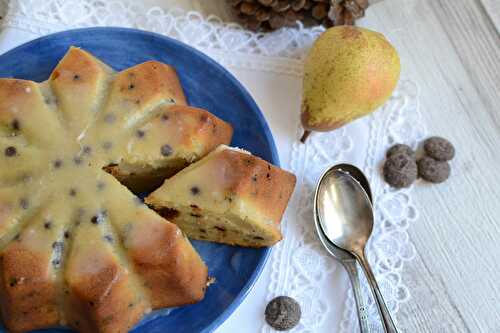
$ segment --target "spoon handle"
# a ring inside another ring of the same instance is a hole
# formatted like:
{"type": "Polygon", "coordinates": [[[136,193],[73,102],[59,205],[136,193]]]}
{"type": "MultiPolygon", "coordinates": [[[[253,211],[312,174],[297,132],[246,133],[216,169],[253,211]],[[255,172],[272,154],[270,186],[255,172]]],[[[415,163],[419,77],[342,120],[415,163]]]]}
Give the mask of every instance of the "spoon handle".
{"type": "Polygon", "coordinates": [[[360,329],[360,333],[369,333],[368,319],[366,311],[366,307],[361,290],[358,272],[357,269],[355,260],[342,261],[347,271],[353,288],[353,292],[357,310],[360,329]]]}
{"type": "Polygon", "coordinates": [[[382,322],[384,329],[385,333],[396,333],[398,332],[383,298],[374,275],[366,258],[363,252],[357,256],[364,271],[371,290],[373,294],[382,322]]]}

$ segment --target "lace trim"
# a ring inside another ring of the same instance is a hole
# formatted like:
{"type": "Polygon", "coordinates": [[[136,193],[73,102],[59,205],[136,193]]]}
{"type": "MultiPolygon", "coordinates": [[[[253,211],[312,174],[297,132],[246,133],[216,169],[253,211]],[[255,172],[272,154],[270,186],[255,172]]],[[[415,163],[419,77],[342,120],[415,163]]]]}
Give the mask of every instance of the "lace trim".
{"type": "MultiPolygon", "coordinates": [[[[281,294],[287,294],[298,299],[302,307],[302,321],[292,332],[316,332],[325,326],[338,325],[338,323],[326,323],[331,312],[330,305],[324,295],[336,295],[331,283],[337,274],[342,274],[347,278],[340,265],[325,252],[316,236],[313,222],[313,199],[315,186],[322,172],[333,164],[345,159],[354,146],[354,135],[357,131],[348,126],[332,132],[312,135],[306,144],[294,143],[291,155],[291,168],[298,177],[297,187],[300,192],[295,194],[291,207],[297,208],[288,212],[282,226],[284,232],[287,236],[273,253],[270,263],[272,268],[268,299],[281,294]]],[[[361,120],[370,133],[363,169],[370,180],[375,201],[375,225],[373,235],[368,247],[368,258],[376,275],[387,303],[393,314],[397,313],[401,304],[410,299],[410,294],[401,277],[404,264],[414,258],[415,250],[407,234],[408,226],[419,216],[410,198],[411,189],[395,190],[384,183],[379,172],[381,162],[387,148],[396,142],[404,142],[416,148],[417,143],[424,137],[425,131],[418,109],[418,88],[412,81],[403,81],[387,104],[374,115],[361,120]]],[[[350,333],[359,331],[354,299],[348,282],[345,307],[340,327],[340,332],[350,333]]],[[[370,317],[376,319],[369,323],[373,332],[384,332],[379,324],[377,310],[367,288],[367,284],[363,277],[362,285],[370,317]]],[[[264,325],[261,332],[272,332],[268,325],[264,325]]]]}
{"type": "Polygon", "coordinates": [[[322,27],[306,28],[298,22],[296,27],[284,28],[272,33],[257,33],[251,32],[234,23],[224,23],[216,16],[205,17],[196,12],[186,12],[176,8],[167,10],[156,6],[149,8],[135,1],[129,0],[51,0],[45,1],[35,0],[11,1],[6,5],[6,0],[1,0],[0,5],[7,6],[8,12],[2,23],[2,27],[11,27],[29,31],[39,35],[75,28],[94,26],[108,26],[131,27],[167,35],[190,45],[207,53],[225,65],[245,68],[258,66],[260,70],[270,71],[295,75],[300,75],[302,66],[301,60],[312,43],[324,29],[322,27]]]}
{"type": "MultiPolygon", "coordinates": [[[[358,330],[353,298],[346,275],[336,262],[323,250],[316,237],[312,220],[312,200],[315,183],[324,169],[336,162],[363,153],[366,158],[362,166],[372,183],[375,200],[376,223],[372,240],[369,245],[368,254],[389,306],[395,312],[410,296],[401,275],[405,263],[414,257],[415,250],[408,237],[407,228],[418,215],[409,196],[411,189],[395,191],[386,186],[381,180],[378,172],[386,148],[394,142],[403,142],[415,145],[426,134],[418,109],[418,90],[415,84],[409,81],[403,81],[389,102],[374,117],[370,116],[334,132],[312,135],[307,144],[293,143],[290,166],[298,177],[297,188],[283,222],[283,232],[288,236],[275,249],[270,261],[271,273],[268,298],[281,294],[287,294],[297,298],[302,305],[303,317],[301,324],[292,332],[316,332],[321,326],[336,327],[338,322],[328,323],[332,306],[324,292],[338,298],[340,294],[333,289],[333,285],[340,286],[346,298],[339,332],[352,332],[358,330]],[[354,139],[359,134],[354,127],[360,125],[363,133],[369,132],[365,149],[354,148],[354,139]]],[[[0,16],[8,10],[0,25],[25,30],[40,35],[68,29],[92,26],[113,26],[132,27],[164,34],[196,47],[224,65],[249,70],[269,71],[301,77],[304,54],[324,28],[305,28],[299,24],[294,28],[286,28],[269,34],[255,33],[244,30],[237,24],[225,23],[215,16],[204,17],[198,13],[172,9],[166,10],[159,7],[148,8],[133,0],[30,0],[16,1],[0,0],[0,16]]],[[[369,310],[376,319],[376,310],[370,299],[369,310]]],[[[382,332],[373,322],[373,332],[382,332]]],[[[270,328],[265,325],[261,331],[270,333],[270,328]]]]}

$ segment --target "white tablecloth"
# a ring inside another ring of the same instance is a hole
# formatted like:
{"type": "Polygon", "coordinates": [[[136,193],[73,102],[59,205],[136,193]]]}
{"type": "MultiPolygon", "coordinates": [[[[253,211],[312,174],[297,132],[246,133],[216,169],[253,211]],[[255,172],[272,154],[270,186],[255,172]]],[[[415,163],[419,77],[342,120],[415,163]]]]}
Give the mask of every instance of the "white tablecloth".
{"type": "MultiPolygon", "coordinates": [[[[298,179],[297,188],[282,224],[285,239],[274,250],[271,258],[250,294],[217,332],[271,332],[271,328],[265,324],[263,313],[268,300],[278,295],[288,295],[297,299],[301,305],[303,314],[301,322],[292,332],[354,332],[358,330],[354,305],[347,276],[339,264],[327,255],[314,234],[311,205],[314,185],[322,171],[336,162],[347,161],[362,167],[371,180],[375,198],[376,224],[373,238],[369,245],[369,256],[389,306],[394,312],[411,297],[404,280],[403,266],[414,257],[414,249],[405,230],[418,216],[408,193],[412,190],[393,191],[381,182],[378,169],[386,148],[395,141],[402,142],[415,146],[425,133],[418,111],[418,88],[404,77],[393,97],[381,111],[331,133],[313,134],[305,146],[297,141],[300,134],[299,115],[301,92],[302,60],[311,43],[322,30],[298,28],[282,30],[269,35],[263,35],[246,32],[234,25],[223,24],[215,17],[205,18],[198,14],[139,5],[129,0],[96,1],[56,0],[10,1],[0,0],[0,10],[8,11],[3,18],[0,34],[0,53],[43,34],[72,28],[98,25],[127,26],[158,32],[176,38],[201,50],[228,68],[251,93],[268,121],[278,148],[283,167],[294,172],[298,179]]],[[[369,308],[374,331],[380,331],[375,308],[371,302],[369,308]]]]}

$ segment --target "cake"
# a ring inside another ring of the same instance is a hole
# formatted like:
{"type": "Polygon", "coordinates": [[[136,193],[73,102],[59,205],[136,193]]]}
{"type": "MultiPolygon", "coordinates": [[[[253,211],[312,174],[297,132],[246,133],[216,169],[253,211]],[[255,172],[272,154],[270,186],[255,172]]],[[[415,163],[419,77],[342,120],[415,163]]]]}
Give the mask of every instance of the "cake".
{"type": "Polygon", "coordinates": [[[135,135],[130,138],[127,145],[128,149],[122,157],[119,164],[110,164],[104,168],[112,174],[126,186],[136,192],[144,192],[152,190],[160,186],[166,178],[168,178],[188,165],[204,156],[222,143],[230,143],[232,136],[232,126],[205,110],[182,105],[165,105],[159,107],[155,116],[149,121],[137,129],[135,135]],[[158,150],[158,142],[169,142],[163,145],[158,150]]]}
{"type": "Polygon", "coordinates": [[[189,107],[174,69],[162,63],[150,61],[117,73],[87,52],[77,48],[71,48],[44,83],[13,79],[0,79],[0,309],[3,322],[10,332],[22,332],[61,325],[69,326],[81,332],[126,332],[152,309],[195,303],[203,298],[207,282],[207,267],[179,228],[149,208],[114,177],[128,185],[142,188],[148,180],[170,175],[206,154],[219,144],[230,142],[232,131],[229,125],[205,111],[189,107]]]}
{"type": "Polygon", "coordinates": [[[150,194],[145,201],[167,219],[176,224],[191,238],[247,247],[260,247],[273,245],[281,239],[280,222],[294,188],[296,180],[294,175],[242,150],[222,145],[197,162],[192,164],[164,182],[162,186],[150,194]]]}

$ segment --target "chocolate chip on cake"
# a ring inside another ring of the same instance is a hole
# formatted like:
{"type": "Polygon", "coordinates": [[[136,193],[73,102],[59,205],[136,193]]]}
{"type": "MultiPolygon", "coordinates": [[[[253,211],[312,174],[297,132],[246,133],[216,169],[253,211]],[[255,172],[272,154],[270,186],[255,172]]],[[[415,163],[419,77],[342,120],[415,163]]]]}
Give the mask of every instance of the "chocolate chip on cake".
{"type": "Polygon", "coordinates": [[[394,144],[386,153],[386,158],[389,158],[394,155],[398,153],[403,153],[413,158],[415,158],[415,153],[408,145],[402,144],[394,144]]]}
{"type": "Polygon", "coordinates": [[[293,298],[286,296],[279,296],[270,301],[266,307],[265,312],[265,319],[268,324],[275,329],[280,331],[284,331],[289,330],[296,326],[299,322],[301,317],[301,310],[300,306],[293,298]]]}
{"type": "Polygon", "coordinates": [[[192,186],[194,187],[191,187],[190,191],[192,195],[198,195],[200,193],[200,189],[196,186],[192,186]]]}
{"type": "Polygon", "coordinates": [[[164,144],[161,148],[161,154],[164,156],[170,156],[172,154],[173,150],[171,146],[167,144],[164,144]]]}
{"type": "Polygon", "coordinates": [[[71,188],[69,191],[69,195],[72,197],[75,197],[77,193],[77,190],[75,188],[71,188]]]}
{"type": "Polygon", "coordinates": [[[96,225],[99,224],[100,221],[98,216],[96,215],[91,218],[91,223],[96,225]]]}
{"type": "Polygon", "coordinates": [[[73,159],[74,164],[77,165],[81,165],[81,164],[83,161],[81,157],[77,156],[76,155],[73,159]]]}
{"type": "Polygon", "coordinates": [[[18,120],[16,119],[15,118],[12,122],[12,129],[15,131],[19,131],[20,129],[20,124],[18,120]]]}
{"type": "Polygon", "coordinates": [[[145,136],[145,132],[142,130],[137,130],[136,135],[138,138],[143,138],[145,136]]]}
{"type": "Polygon", "coordinates": [[[48,230],[49,229],[51,229],[51,223],[50,221],[46,221],[44,224],[44,228],[48,230]]]}
{"type": "Polygon", "coordinates": [[[449,176],[451,171],[449,163],[445,161],[439,161],[434,159],[430,157],[422,157],[418,162],[418,175],[423,179],[430,182],[435,183],[440,183],[445,181],[449,176]]]}
{"type": "Polygon", "coordinates": [[[90,146],[84,146],[83,149],[83,153],[87,155],[91,153],[92,149],[90,146]]]}
{"type": "Polygon", "coordinates": [[[428,138],[424,142],[424,149],[427,156],[431,157],[436,160],[441,161],[449,161],[454,157],[455,153],[455,149],[453,145],[447,140],[441,137],[435,137],[437,136],[428,138]]]}
{"type": "Polygon", "coordinates": [[[386,160],[383,167],[383,172],[384,178],[388,184],[396,188],[408,187],[416,180],[418,172],[416,163],[414,159],[405,153],[396,153],[386,160]]]}
{"type": "Polygon", "coordinates": [[[62,165],[63,164],[62,160],[58,159],[53,162],[53,166],[55,169],[59,169],[62,165]]]}
{"type": "Polygon", "coordinates": [[[80,78],[81,77],[77,74],[76,73],[73,77],[73,80],[79,80],[80,78]]]}
{"type": "Polygon", "coordinates": [[[16,155],[17,154],[17,150],[14,146],[10,146],[6,148],[4,152],[7,157],[12,157],[16,155]]]}
{"type": "Polygon", "coordinates": [[[105,187],[106,186],[104,182],[100,181],[98,182],[97,183],[97,189],[98,191],[102,191],[105,187]]]}
{"type": "Polygon", "coordinates": [[[115,115],[110,113],[110,114],[105,115],[104,120],[106,123],[110,124],[114,123],[114,122],[116,119],[115,115]]]}
{"type": "Polygon", "coordinates": [[[107,141],[102,144],[103,149],[108,150],[110,150],[112,147],[112,143],[109,141],[107,141]]]}
{"type": "Polygon", "coordinates": [[[29,202],[28,199],[24,198],[21,198],[19,202],[21,208],[26,210],[26,208],[27,210],[29,206],[29,202]]]}

